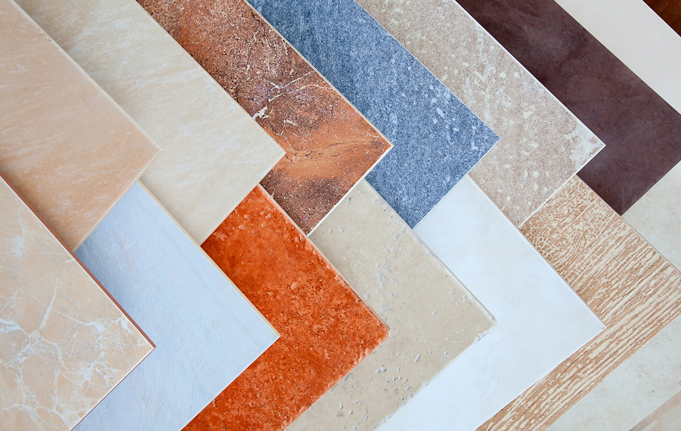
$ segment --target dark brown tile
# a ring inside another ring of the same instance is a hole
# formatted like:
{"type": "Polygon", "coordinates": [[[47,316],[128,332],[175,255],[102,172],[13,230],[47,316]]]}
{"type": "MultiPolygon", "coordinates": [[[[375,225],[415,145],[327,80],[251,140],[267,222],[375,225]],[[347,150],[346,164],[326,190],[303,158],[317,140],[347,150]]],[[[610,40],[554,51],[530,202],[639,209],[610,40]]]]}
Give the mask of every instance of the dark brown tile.
{"type": "Polygon", "coordinates": [[[681,1],[677,0],[645,0],[646,3],[671,27],[681,36],[681,1]]]}

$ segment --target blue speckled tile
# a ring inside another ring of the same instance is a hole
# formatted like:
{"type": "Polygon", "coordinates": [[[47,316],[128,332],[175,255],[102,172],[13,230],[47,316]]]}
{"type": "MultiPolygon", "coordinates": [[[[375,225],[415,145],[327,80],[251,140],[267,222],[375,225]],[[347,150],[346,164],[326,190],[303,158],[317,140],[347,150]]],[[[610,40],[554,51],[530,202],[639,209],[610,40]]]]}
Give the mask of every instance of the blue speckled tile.
{"type": "Polygon", "coordinates": [[[401,45],[353,0],[248,0],[251,4],[396,146],[366,177],[369,182],[411,227],[415,226],[444,196],[487,152],[499,140],[496,135],[401,45]]]}

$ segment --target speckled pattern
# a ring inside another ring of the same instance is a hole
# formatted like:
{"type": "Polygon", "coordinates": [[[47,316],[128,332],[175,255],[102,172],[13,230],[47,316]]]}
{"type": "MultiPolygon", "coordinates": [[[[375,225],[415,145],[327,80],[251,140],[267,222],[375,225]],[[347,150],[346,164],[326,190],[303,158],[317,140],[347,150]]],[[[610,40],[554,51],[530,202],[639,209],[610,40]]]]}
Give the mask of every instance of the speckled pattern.
{"type": "Polygon", "coordinates": [[[202,246],[209,255],[280,334],[280,338],[187,426],[186,431],[263,430],[283,430],[388,337],[388,328],[360,299],[306,237],[261,188],[257,186],[202,246]]]}
{"type": "Polygon", "coordinates": [[[385,158],[368,174],[367,180],[411,227],[415,226],[442,198],[487,152],[498,140],[497,136],[383,28],[352,0],[252,0],[249,2],[395,145],[385,158]]]}

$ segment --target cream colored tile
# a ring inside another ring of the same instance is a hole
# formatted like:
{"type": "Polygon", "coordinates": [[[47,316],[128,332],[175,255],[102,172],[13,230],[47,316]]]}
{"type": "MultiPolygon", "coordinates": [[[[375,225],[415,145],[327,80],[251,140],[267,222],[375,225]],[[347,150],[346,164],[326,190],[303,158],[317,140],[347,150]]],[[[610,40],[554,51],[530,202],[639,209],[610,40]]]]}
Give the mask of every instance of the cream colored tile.
{"type": "Polygon", "coordinates": [[[681,421],[681,393],[678,393],[644,420],[635,426],[631,431],[678,431],[681,421]]]}

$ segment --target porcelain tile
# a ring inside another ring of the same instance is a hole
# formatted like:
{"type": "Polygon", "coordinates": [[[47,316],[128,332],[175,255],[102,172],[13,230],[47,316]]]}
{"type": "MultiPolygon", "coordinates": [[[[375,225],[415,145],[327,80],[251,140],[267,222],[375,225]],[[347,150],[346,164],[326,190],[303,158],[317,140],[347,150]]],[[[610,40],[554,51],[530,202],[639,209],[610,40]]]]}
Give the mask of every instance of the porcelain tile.
{"type": "Polygon", "coordinates": [[[679,424],[681,421],[681,392],[672,398],[635,427],[630,430],[633,431],[673,431],[678,430],[679,424]]]}
{"type": "Polygon", "coordinates": [[[309,233],[319,222],[392,146],[244,0],[138,0],[153,16],[286,151],[286,157],[260,182],[305,233],[309,233]]]}
{"type": "Polygon", "coordinates": [[[133,183],[158,152],[158,148],[110,98],[11,0],[0,0],[0,128],[0,170],[71,250],[77,247],[96,226],[116,202],[133,183]]]}
{"type": "Polygon", "coordinates": [[[373,430],[386,417],[408,401],[425,384],[491,329],[494,324],[493,318],[455,277],[419,239],[407,225],[366,181],[361,181],[314,231],[310,238],[346,278],[357,294],[367,302],[391,328],[391,337],[380,346],[291,425],[287,430],[336,429],[373,430]]]}
{"type": "Polygon", "coordinates": [[[142,175],[142,181],[197,242],[203,242],[251,190],[283,156],[283,151],[231,97],[133,0],[64,0],[56,2],[48,0],[18,0],[19,4],[125,109],[163,150],[142,175]]]}
{"type": "Polygon", "coordinates": [[[676,111],[602,45],[553,0],[458,0],[460,4],[536,77],[551,92],[605,143],[606,147],[577,174],[614,209],[621,215],[662,177],[681,160],[681,115],[676,111]]]}
{"type": "Polygon", "coordinates": [[[157,345],[156,349],[76,427],[76,431],[141,430],[175,431],[182,428],[277,339],[277,334],[247,300],[143,187],[139,183],[134,185],[78,250],[76,254],[157,345]]]}
{"type": "Polygon", "coordinates": [[[681,5],[677,2],[673,0],[645,0],[646,3],[673,29],[681,36],[681,5]]]}
{"type": "Polygon", "coordinates": [[[252,5],[391,141],[395,146],[367,176],[368,181],[410,226],[415,226],[428,212],[487,152],[499,138],[384,29],[352,0],[250,0],[252,5]]]}
{"type": "Polygon", "coordinates": [[[541,381],[525,392],[484,425],[482,430],[500,430],[517,429],[517,423],[538,430],[546,429],[665,327],[681,314],[681,292],[677,289],[681,281],[681,274],[631,228],[582,181],[575,176],[566,186],[528,221],[521,229],[525,235],[605,324],[606,330],[559,366],[541,381]]]}
{"type": "Polygon", "coordinates": [[[517,227],[525,221],[596,154],[603,148],[603,143],[598,139],[489,34],[454,1],[426,0],[415,2],[404,0],[358,0],[359,4],[405,46],[479,117],[500,136],[500,140],[468,174],[517,227]]]}
{"type": "Polygon", "coordinates": [[[259,185],[251,193],[209,238],[202,247],[281,334],[281,338],[259,358],[193,420],[184,430],[283,430],[388,337],[388,329],[351,289],[338,273],[259,185]]]}
{"type": "Polygon", "coordinates": [[[433,430],[473,430],[604,329],[603,325],[577,296],[470,178],[464,178],[414,230],[497,319],[497,326],[421,390],[413,399],[380,427],[380,431],[424,429],[433,430]]]}
{"type": "Polygon", "coordinates": [[[10,430],[68,431],[77,423],[153,349],[152,345],[129,318],[2,178],[0,179],[0,428],[10,430]]]}

